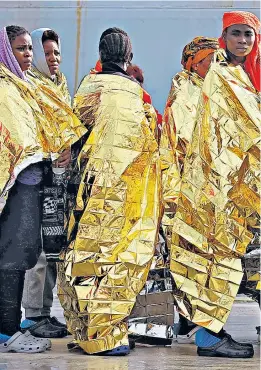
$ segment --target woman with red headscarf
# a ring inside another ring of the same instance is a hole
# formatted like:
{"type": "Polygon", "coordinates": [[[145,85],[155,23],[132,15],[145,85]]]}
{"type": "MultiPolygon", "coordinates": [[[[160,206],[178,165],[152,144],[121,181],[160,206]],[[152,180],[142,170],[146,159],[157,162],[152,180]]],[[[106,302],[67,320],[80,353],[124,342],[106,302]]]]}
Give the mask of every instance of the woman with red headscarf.
{"type": "Polygon", "coordinates": [[[243,276],[241,259],[254,235],[248,230],[258,227],[260,210],[259,180],[260,164],[260,129],[259,93],[260,85],[258,70],[260,69],[258,49],[258,30],[261,24],[256,16],[247,12],[231,12],[224,14],[223,34],[219,44],[226,49],[219,49],[216,53],[203,83],[195,115],[195,124],[192,132],[191,141],[186,153],[178,195],[173,212],[173,226],[170,238],[171,257],[170,268],[174,283],[174,295],[180,311],[185,317],[203,328],[196,332],[196,341],[199,356],[211,356],[241,358],[253,357],[254,351],[252,345],[243,345],[234,341],[222,328],[227,320],[243,276]]]}
{"type": "Polygon", "coordinates": [[[219,40],[220,47],[226,50],[227,54],[227,59],[234,65],[241,65],[242,67],[248,75],[253,85],[257,91],[260,91],[260,37],[259,33],[260,27],[260,21],[254,14],[241,11],[225,13],[223,19],[223,32],[219,40]]]}
{"type": "MultiPolygon", "coordinates": [[[[260,36],[258,33],[260,26],[259,19],[251,13],[241,12],[234,13],[225,13],[223,21],[224,24],[222,37],[219,40],[220,46],[225,49],[229,60],[235,65],[241,65],[247,74],[256,90],[260,92],[260,44],[259,46],[260,36]],[[251,46],[252,50],[248,53],[251,46]],[[241,22],[244,24],[237,24],[241,22]]],[[[257,227],[248,226],[248,229],[253,233],[254,237],[247,249],[247,253],[242,260],[244,271],[244,275],[240,287],[240,293],[248,295],[260,305],[260,226],[258,223],[257,227]]],[[[260,332],[260,327],[257,327],[257,332],[260,332]]]]}

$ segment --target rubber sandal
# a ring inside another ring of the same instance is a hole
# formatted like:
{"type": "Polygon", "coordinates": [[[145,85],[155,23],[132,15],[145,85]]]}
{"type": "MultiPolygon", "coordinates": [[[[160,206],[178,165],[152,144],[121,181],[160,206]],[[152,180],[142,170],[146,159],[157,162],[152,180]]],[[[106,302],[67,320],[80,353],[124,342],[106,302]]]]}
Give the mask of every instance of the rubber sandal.
{"type": "Polygon", "coordinates": [[[184,335],[178,335],[176,336],[176,340],[178,344],[193,344],[195,343],[195,339],[196,333],[201,327],[200,326],[196,326],[188,333],[184,335]]]}
{"type": "Polygon", "coordinates": [[[49,319],[51,323],[55,326],[63,328],[67,330],[67,326],[66,324],[61,322],[54,316],[52,317],[49,318],[49,319]]]}
{"type": "Polygon", "coordinates": [[[29,330],[27,330],[24,334],[27,338],[34,341],[35,342],[45,346],[46,350],[50,350],[52,346],[52,343],[50,339],[46,338],[40,338],[35,337],[31,334],[29,330]]]}
{"type": "Polygon", "coordinates": [[[34,337],[47,338],[62,338],[66,336],[67,336],[67,330],[63,328],[59,328],[55,326],[50,322],[48,318],[45,319],[41,321],[37,322],[36,322],[29,320],[24,320],[21,324],[21,328],[29,330],[29,331],[34,337]],[[28,324],[33,323],[33,326],[28,324]]]}
{"type": "Polygon", "coordinates": [[[35,342],[33,337],[31,336],[25,335],[27,334],[21,332],[17,332],[7,341],[3,343],[0,344],[0,353],[14,352],[17,353],[38,353],[46,351],[46,346],[38,342],[35,342]]]}
{"type": "Polygon", "coordinates": [[[124,356],[129,354],[130,352],[130,347],[125,345],[124,346],[120,346],[115,348],[111,350],[110,350],[95,354],[91,354],[93,355],[108,356],[124,356]]]}
{"type": "MultiPolygon", "coordinates": [[[[93,356],[124,356],[129,354],[130,352],[130,347],[128,346],[120,346],[114,349],[97,353],[91,354],[89,354],[85,353],[85,354],[93,356]]],[[[73,341],[67,344],[68,351],[83,351],[83,349],[74,341],[73,341]]]]}
{"type": "Polygon", "coordinates": [[[252,345],[252,347],[248,347],[239,345],[233,341],[227,336],[226,335],[223,339],[214,345],[210,347],[198,347],[197,349],[197,353],[199,356],[214,357],[237,358],[252,358],[254,354],[254,350],[252,345]]]}
{"type": "Polygon", "coordinates": [[[253,345],[250,343],[238,342],[232,338],[233,337],[229,334],[224,330],[223,330],[224,332],[224,336],[228,337],[230,341],[239,346],[244,347],[253,348],[253,345]]]}

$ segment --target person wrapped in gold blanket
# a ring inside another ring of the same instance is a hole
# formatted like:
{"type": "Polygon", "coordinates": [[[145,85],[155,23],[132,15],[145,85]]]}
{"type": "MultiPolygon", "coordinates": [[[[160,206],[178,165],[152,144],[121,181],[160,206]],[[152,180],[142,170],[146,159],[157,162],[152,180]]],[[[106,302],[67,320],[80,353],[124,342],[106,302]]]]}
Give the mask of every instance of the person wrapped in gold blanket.
{"type": "MultiPolygon", "coordinates": [[[[42,252],[34,268],[26,271],[22,304],[25,311],[25,320],[20,324],[23,329],[30,329],[31,333],[39,336],[51,338],[67,336],[67,331],[64,324],[58,322],[56,318],[51,317],[51,308],[53,300],[53,290],[56,284],[57,273],[56,262],[59,262],[59,255],[62,248],[66,247],[67,241],[66,225],[68,224],[68,202],[76,198],[76,193],[71,198],[71,192],[68,192],[68,179],[71,174],[70,168],[72,167],[71,154],[78,142],[69,147],[62,153],[58,161],[45,160],[43,164],[43,180],[41,185],[42,213],[41,225],[42,235],[42,252]]],[[[32,85],[36,86],[42,106],[49,107],[49,115],[53,115],[54,111],[62,130],[65,122],[73,118],[78,121],[71,108],[71,98],[68,90],[66,78],[63,73],[59,70],[62,59],[61,54],[61,43],[60,38],[56,32],[48,28],[40,28],[31,32],[33,51],[33,66],[27,73],[27,77],[32,85]]]]}
{"type": "Polygon", "coordinates": [[[163,229],[169,245],[172,233],[173,221],[173,215],[176,205],[180,187],[180,182],[183,171],[187,148],[191,141],[192,133],[194,128],[197,108],[203,82],[215,51],[219,46],[217,39],[200,36],[195,38],[183,48],[181,63],[184,69],[173,77],[170,91],[167,100],[164,113],[164,122],[162,136],[160,146],[161,159],[163,168],[163,181],[164,215],[162,221],[163,229]]]}
{"type": "Polygon", "coordinates": [[[260,168],[259,144],[260,140],[260,119],[258,85],[254,77],[258,62],[258,31],[261,24],[255,15],[245,12],[224,13],[224,26],[221,40],[226,50],[217,51],[203,84],[197,108],[195,125],[185,159],[173,222],[172,234],[170,239],[171,255],[170,267],[175,286],[175,298],[181,312],[187,318],[196,324],[208,329],[197,333],[196,340],[199,355],[208,356],[239,357],[252,357],[254,352],[251,345],[238,344],[221,330],[228,318],[242,278],[241,258],[252,238],[249,226],[256,228],[259,222],[260,186],[259,172],[260,168]]]}
{"type": "Polygon", "coordinates": [[[125,72],[132,57],[131,43],[127,33],[117,28],[105,30],[100,39],[99,49],[103,72],[88,75],[83,79],[74,99],[74,111],[90,131],[89,136],[80,155],[88,159],[77,196],[77,203],[69,223],[69,247],[64,256],[64,271],[60,271],[58,294],[64,310],[69,331],[73,334],[75,342],[88,354],[102,353],[108,355],[120,355],[129,353],[128,331],[126,319],[134,306],[136,297],[145,284],[152,260],[159,227],[160,213],[160,171],[158,145],[156,138],[157,124],[155,111],[150,105],[143,102],[143,91],[139,84],[125,72]]]}
{"type": "MultiPolygon", "coordinates": [[[[163,181],[165,213],[162,222],[164,234],[168,241],[169,247],[173,223],[173,211],[177,198],[177,193],[183,168],[187,145],[190,143],[195,121],[196,111],[202,85],[215,50],[219,48],[218,39],[201,36],[195,38],[184,47],[181,60],[183,70],[174,76],[164,112],[164,122],[160,148],[163,167],[163,181]]],[[[136,305],[131,317],[137,317],[136,327],[132,318],[130,330],[139,333],[143,333],[144,337],[139,336],[135,337],[136,341],[144,341],[152,343],[168,343],[174,338],[180,343],[194,343],[196,327],[180,316],[179,321],[177,311],[174,315],[172,288],[170,281],[169,262],[169,252],[163,243],[161,247],[164,257],[163,265],[159,265],[155,271],[151,271],[150,278],[146,285],[149,291],[139,299],[140,306],[136,305]],[[144,326],[142,322],[147,322],[146,331],[144,336],[144,326]],[[167,309],[163,312],[163,307],[167,307],[167,309]],[[156,292],[153,293],[152,285],[156,292]],[[154,306],[149,306],[152,301],[154,306]],[[152,339],[147,337],[154,335],[152,339]],[[174,319],[176,323],[173,328],[174,319]]]]}
{"type": "Polygon", "coordinates": [[[81,123],[73,113],[66,114],[62,109],[58,109],[51,104],[53,97],[43,99],[39,87],[35,86],[28,81],[27,72],[31,65],[33,55],[31,38],[27,30],[19,26],[8,26],[0,29],[0,112],[1,144],[0,148],[1,162],[0,193],[1,206],[0,213],[0,331],[2,336],[0,343],[0,352],[40,352],[45,350],[51,343],[20,333],[21,303],[25,272],[34,266],[41,251],[41,211],[40,192],[43,175],[41,163],[46,158],[59,159],[62,152],[79,139],[85,130],[81,123]]]}

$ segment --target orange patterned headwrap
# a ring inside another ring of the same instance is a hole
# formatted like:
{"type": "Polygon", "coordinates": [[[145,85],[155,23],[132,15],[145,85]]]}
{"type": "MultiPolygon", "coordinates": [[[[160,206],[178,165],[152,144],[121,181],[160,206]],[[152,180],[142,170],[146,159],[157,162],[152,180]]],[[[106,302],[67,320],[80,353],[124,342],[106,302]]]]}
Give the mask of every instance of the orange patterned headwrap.
{"type": "Polygon", "coordinates": [[[194,64],[198,63],[204,59],[210,54],[214,52],[219,47],[218,40],[214,38],[209,38],[201,36],[194,38],[190,43],[185,46],[183,50],[181,63],[186,70],[191,71],[192,64],[194,64]]]}
{"type": "MultiPolygon", "coordinates": [[[[223,32],[229,27],[236,24],[246,24],[254,30],[256,37],[254,45],[252,50],[249,55],[247,55],[245,63],[245,69],[249,76],[255,88],[260,92],[260,37],[259,33],[260,27],[260,22],[258,18],[253,14],[249,12],[239,11],[230,12],[224,13],[223,18],[223,32]]],[[[219,43],[220,47],[226,49],[226,45],[223,37],[219,37],[219,43]]]]}

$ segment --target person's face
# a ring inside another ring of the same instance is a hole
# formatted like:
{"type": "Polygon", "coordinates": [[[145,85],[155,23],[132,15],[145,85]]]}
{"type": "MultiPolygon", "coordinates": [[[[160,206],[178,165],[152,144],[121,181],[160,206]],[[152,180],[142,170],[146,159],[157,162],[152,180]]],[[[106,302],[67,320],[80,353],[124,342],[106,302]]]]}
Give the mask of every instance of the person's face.
{"type": "Polygon", "coordinates": [[[223,38],[226,44],[226,48],[233,54],[236,56],[241,57],[247,56],[251,51],[253,47],[255,40],[255,34],[254,30],[250,27],[246,25],[242,24],[237,24],[231,26],[227,28],[223,34],[223,38]]]}
{"type": "Polygon", "coordinates": [[[31,38],[29,34],[25,33],[16,37],[15,40],[12,40],[11,43],[12,50],[15,57],[19,64],[22,71],[26,71],[31,67],[33,55],[33,51],[32,42],[31,38]]]}
{"type": "Polygon", "coordinates": [[[47,64],[49,68],[51,75],[55,75],[59,70],[59,66],[61,61],[61,58],[59,48],[56,42],[52,40],[47,40],[43,43],[43,47],[47,64]]]}
{"type": "Polygon", "coordinates": [[[206,58],[199,62],[195,65],[193,63],[192,67],[193,71],[197,73],[198,75],[204,79],[208,71],[210,65],[213,58],[214,53],[210,53],[206,58]]]}

